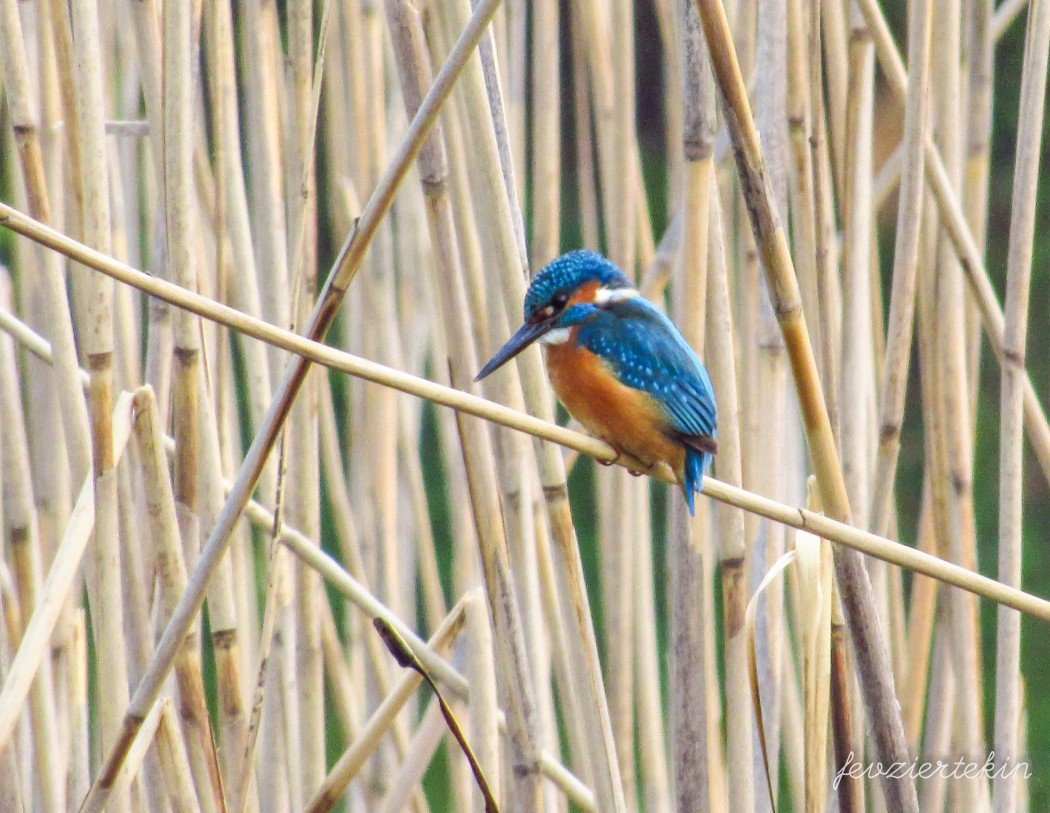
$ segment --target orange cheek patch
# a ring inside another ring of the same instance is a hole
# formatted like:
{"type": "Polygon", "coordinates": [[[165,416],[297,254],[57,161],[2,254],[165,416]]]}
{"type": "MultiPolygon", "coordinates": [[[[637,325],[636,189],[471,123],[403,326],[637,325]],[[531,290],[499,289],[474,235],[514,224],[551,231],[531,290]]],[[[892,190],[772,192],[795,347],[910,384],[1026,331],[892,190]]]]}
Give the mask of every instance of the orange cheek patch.
{"type": "Polygon", "coordinates": [[[599,287],[599,283],[596,279],[581,285],[573,294],[568,301],[567,308],[575,304],[594,302],[597,291],[599,287]]]}

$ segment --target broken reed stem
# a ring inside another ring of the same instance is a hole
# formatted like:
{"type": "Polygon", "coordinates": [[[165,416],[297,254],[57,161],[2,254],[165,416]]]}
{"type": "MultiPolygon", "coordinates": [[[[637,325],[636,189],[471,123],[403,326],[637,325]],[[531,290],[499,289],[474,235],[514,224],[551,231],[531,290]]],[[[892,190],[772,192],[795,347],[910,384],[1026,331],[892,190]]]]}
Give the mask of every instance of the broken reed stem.
{"type": "MultiPolygon", "coordinates": [[[[422,675],[410,669],[402,675],[392,692],[384,698],[382,702],[362,728],[357,737],[347,748],[325,778],[324,782],[305,808],[305,813],[326,813],[336,804],[350,782],[359,771],[382,737],[393,722],[394,718],[423,681],[422,675]]],[[[428,649],[437,650],[445,648],[457,637],[464,620],[466,600],[465,596],[452,609],[427,643],[428,649]]]]}
{"type": "MultiPolygon", "coordinates": [[[[51,635],[73,583],[94,527],[95,514],[92,478],[84,482],[32,614],[28,621],[17,652],[6,674],[0,694],[0,756],[6,751],[22,710],[22,706],[42,658],[49,653],[51,635]]],[[[123,392],[116,401],[113,416],[113,453],[115,462],[123,452],[131,432],[131,395],[123,392]]]]}
{"type": "MultiPolygon", "coordinates": [[[[778,216],[726,18],[720,0],[696,0],[723,99],[741,184],[768,282],[768,287],[792,366],[810,452],[824,504],[831,516],[849,522],[850,508],[833,435],[801,307],[798,286],[785,233],[778,216]]],[[[835,550],[836,572],[846,611],[877,757],[885,763],[907,760],[907,749],[896,699],[885,636],[878,623],[871,585],[861,557],[840,547],[835,550]]],[[[883,786],[888,804],[895,809],[918,812],[918,804],[913,780],[884,777],[883,786]]]]}
{"type": "MultiPolygon", "coordinates": [[[[316,363],[497,423],[608,462],[616,461],[617,453],[604,442],[479,397],[371,362],[250,318],[233,309],[165,283],[101,255],[38,224],[0,202],[0,223],[50,246],[75,252],[80,261],[174,304],[310,359],[316,363]]],[[[1050,622],[1050,602],[915,549],[800,508],[794,508],[719,481],[707,476],[702,494],[791,527],[803,529],[866,554],[959,587],[1050,622]]],[[[673,474],[661,468],[653,473],[656,478],[673,483],[673,474]]],[[[617,464],[629,467],[633,462],[622,457],[617,464]]]]}
{"type": "MultiPolygon", "coordinates": [[[[1002,424],[1000,433],[999,576],[1006,584],[1021,584],[1023,500],[1023,452],[1024,368],[1037,192],[1047,79],[1048,45],[1050,38],[1050,4],[1044,0],[1031,0],[1023,66],[1008,254],[1001,401],[1002,424]]],[[[993,746],[1006,771],[993,779],[993,802],[996,810],[1008,810],[1017,806],[1020,779],[1009,771],[1023,752],[1020,658],[1020,617],[1013,612],[999,611],[996,641],[996,697],[993,746]]]]}

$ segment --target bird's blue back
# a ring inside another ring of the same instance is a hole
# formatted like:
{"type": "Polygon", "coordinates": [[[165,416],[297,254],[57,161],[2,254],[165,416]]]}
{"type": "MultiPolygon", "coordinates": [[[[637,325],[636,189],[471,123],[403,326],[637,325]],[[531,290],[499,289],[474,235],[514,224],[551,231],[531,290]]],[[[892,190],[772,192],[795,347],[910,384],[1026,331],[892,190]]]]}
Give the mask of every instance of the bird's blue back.
{"type": "MultiPolygon", "coordinates": [[[[651,303],[640,297],[633,297],[602,309],[582,324],[576,341],[608,364],[621,383],[650,394],[659,405],[673,432],[681,436],[683,442],[692,437],[716,437],[717,410],[709,375],[692,349],[669,319],[651,303]]],[[[689,507],[693,511],[693,494],[700,489],[703,472],[710,456],[686,444],[684,489],[689,507]]]]}

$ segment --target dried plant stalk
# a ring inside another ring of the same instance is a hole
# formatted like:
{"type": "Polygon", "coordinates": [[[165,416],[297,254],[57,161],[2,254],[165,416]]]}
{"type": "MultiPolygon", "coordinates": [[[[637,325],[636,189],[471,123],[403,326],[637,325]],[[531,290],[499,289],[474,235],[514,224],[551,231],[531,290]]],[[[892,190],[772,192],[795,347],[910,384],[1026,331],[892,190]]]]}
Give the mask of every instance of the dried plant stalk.
{"type": "MultiPolygon", "coordinates": [[[[728,23],[720,3],[697,2],[715,69],[715,74],[724,95],[730,133],[758,247],[762,255],[776,314],[783,332],[798,391],[806,434],[824,505],[831,515],[848,521],[850,510],[838,458],[799,298],[798,287],[784,231],[778,220],[755,130],[728,29],[728,23]]],[[[878,625],[870,582],[858,555],[836,547],[835,564],[873,734],[879,758],[885,762],[904,761],[907,754],[885,639],[878,625]]],[[[883,783],[888,802],[902,810],[918,810],[913,781],[906,779],[886,779],[883,783]]]]}
{"type": "MultiPolygon", "coordinates": [[[[1001,435],[999,549],[999,574],[1004,582],[1016,585],[1021,581],[1021,538],[1023,495],[1022,421],[1024,406],[1024,363],[1027,332],[1036,193],[1047,80],[1048,43],[1050,39],[1050,3],[1034,0],[1030,3],[1022,81],[1008,256],[1001,403],[1002,420],[1001,435]]],[[[1014,614],[1000,611],[998,617],[996,664],[995,751],[1007,769],[993,781],[993,804],[996,811],[1014,809],[1019,795],[1019,778],[1011,772],[1021,751],[1020,618],[1014,614]]]]}

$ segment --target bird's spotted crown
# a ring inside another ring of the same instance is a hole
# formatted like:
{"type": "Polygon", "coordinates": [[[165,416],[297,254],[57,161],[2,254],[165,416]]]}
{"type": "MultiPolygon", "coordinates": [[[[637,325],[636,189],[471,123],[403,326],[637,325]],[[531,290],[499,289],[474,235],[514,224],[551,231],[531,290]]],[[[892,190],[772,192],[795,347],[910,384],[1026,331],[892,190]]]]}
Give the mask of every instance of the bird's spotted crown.
{"type": "Polygon", "coordinates": [[[558,292],[570,294],[586,282],[597,281],[599,286],[610,289],[631,288],[631,283],[618,267],[602,255],[586,250],[577,250],[565,254],[549,263],[532,281],[524,300],[524,317],[527,322],[536,311],[547,305],[558,292]]]}

